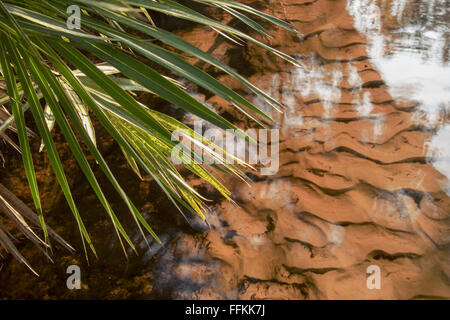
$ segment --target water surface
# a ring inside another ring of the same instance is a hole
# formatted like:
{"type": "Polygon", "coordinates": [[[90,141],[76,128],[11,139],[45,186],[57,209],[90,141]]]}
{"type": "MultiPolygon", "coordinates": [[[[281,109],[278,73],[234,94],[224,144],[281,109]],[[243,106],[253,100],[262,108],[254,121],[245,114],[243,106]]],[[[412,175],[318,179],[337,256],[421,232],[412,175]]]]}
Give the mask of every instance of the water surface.
{"type": "MultiPolygon", "coordinates": [[[[285,114],[273,114],[280,130],[280,171],[274,176],[262,176],[257,172],[248,172],[254,181],[251,187],[227,178],[239,206],[217,199],[208,218],[211,228],[194,219],[188,224],[180,218],[152,183],[134,184],[124,174],[139,205],[155,225],[164,242],[164,247],[153,244],[150,252],[137,233],[134,241],[140,241],[140,255],[125,264],[107,225],[97,221],[98,208],[92,208],[92,198],[85,199],[84,211],[92,213],[97,235],[102,237],[101,260],[83,268],[85,287],[80,293],[69,293],[62,288],[66,276],[62,267],[44,269],[43,281],[27,277],[9,296],[24,297],[34,288],[37,297],[175,298],[262,299],[379,299],[450,298],[449,275],[450,210],[449,31],[449,1],[397,0],[285,0],[272,3],[263,2],[266,11],[288,20],[302,33],[298,37],[276,29],[271,44],[283,51],[296,56],[303,67],[295,68],[251,46],[237,51],[232,44],[201,27],[179,32],[186,39],[232,64],[238,70],[247,72],[251,81],[267,91],[287,106],[285,114]],[[382,290],[369,290],[366,286],[366,270],[369,265],[379,265],[382,273],[382,290]]],[[[201,96],[209,105],[233,118],[243,127],[249,124],[215,98],[201,96]]],[[[0,274],[0,286],[8,289],[16,279],[19,268],[10,261],[4,275],[0,274]]],[[[196,180],[190,180],[214,198],[208,187],[196,180]]],[[[228,85],[235,86],[226,76],[218,76],[228,85]]],[[[59,259],[68,264],[73,258],[65,256],[59,259]]],[[[79,197],[87,193],[81,186],[79,197]]],[[[78,235],[74,232],[70,238],[76,240],[78,235]]],[[[84,263],[78,256],[75,262],[84,263]]]]}

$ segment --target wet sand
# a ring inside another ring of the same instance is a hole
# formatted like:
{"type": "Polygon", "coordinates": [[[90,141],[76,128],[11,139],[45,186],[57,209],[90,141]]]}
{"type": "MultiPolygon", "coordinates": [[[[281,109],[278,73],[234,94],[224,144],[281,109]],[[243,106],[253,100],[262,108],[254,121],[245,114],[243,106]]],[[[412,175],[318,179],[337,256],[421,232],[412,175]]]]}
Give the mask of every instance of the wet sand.
{"type": "MultiPolygon", "coordinates": [[[[60,250],[56,252],[56,266],[49,265],[25,242],[22,248],[42,273],[41,279],[35,279],[18,263],[7,257],[0,275],[0,298],[164,298],[187,299],[381,299],[450,298],[449,274],[450,206],[448,135],[449,100],[438,91],[442,99],[430,99],[409,83],[408,68],[402,70],[394,58],[409,51],[421,56],[422,65],[434,64],[445,71],[448,65],[448,14],[439,1],[402,1],[284,0],[280,1],[243,1],[291,22],[300,32],[300,37],[272,27],[270,44],[281,51],[294,55],[303,66],[297,69],[251,45],[240,49],[204,27],[178,31],[184,38],[226,62],[287,106],[285,114],[272,113],[280,132],[280,169],[276,175],[262,176],[259,171],[247,172],[254,182],[250,186],[224,176],[239,206],[222,200],[204,183],[192,178],[190,182],[210,197],[217,198],[208,217],[211,228],[194,219],[188,224],[179,217],[153,183],[134,181],[130,172],[113,151],[109,157],[119,171],[119,175],[165,241],[164,248],[153,244],[150,252],[141,241],[140,256],[125,261],[105,217],[99,218],[101,210],[77,177],[71,183],[75,185],[101,258],[87,266],[81,254],[72,257],[60,250]],[[65,266],[72,263],[82,264],[84,289],[73,293],[65,289],[65,266]],[[381,290],[368,290],[366,270],[372,264],[381,268],[381,290]],[[440,31],[437,37],[443,44],[431,50],[425,39],[440,31]],[[422,31],[417,41],[410,29],[414,27],[422,31]],[[396,78],[403,73],[408,81],[396,78]]],[[[67,231],[68,224],[61,217],[71,218],[61,198],[48,181],[48,200],[53,226],[62,225],[59,231],[78,246],[76,230],[67,231]]],[[[199,91],[197,96],[242,127],[255,126],[223,101],[199,91]]],[[[18,174],[20,167],[3,173],[0,182],[13,189],[25,182],[18,174]]],[[[246,94],[238,84],[225,75],[215,72],[215,76],[232,88],[246,94]]],[[[105,151],[114,150],[114,145],[105,137],[102,145],[105,151]]],[[[17,188],[20,197],[29,199],[26,188],[17,188]]],[[[428,84],[427,79],[417,79],[421,86],[428,84]]],[[[231,19],[224,15],[220,19],[228,23],[231,19]]],[[[41,173],[46,172],[43,158],[41,173]]]]}

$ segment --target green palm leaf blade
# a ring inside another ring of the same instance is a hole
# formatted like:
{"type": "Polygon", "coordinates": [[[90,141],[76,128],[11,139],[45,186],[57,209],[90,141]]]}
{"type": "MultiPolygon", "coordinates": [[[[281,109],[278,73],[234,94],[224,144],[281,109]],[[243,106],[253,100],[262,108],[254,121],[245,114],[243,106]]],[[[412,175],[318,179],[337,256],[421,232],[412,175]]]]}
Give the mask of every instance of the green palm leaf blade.
{"type": "MultiPolygon", "coordinates": [[[[75,77],[67,66],[63,63],[61,59],[56,59],[49,57],[58,68],[80,98],[94,113],[103,125],[119,144],[122,147],[130,154],[135,154],[117,130],[111,124],[104,114],[90,96],[84,89],[82,85],[75,77]]],[[[143,218],[137,210],[124,191],[120,186],[98,150],[92,142],[84,135],[86,134],[83,130],[79,130],[80,135],[84,136],[84,141],[92,154],[99,163],[102,169],[123,199],[125,201],[136,220],[142,222],[143,218]]],[[[147,223],[142,224],[152,236],[159,242],[161,242],[147,223]]],[[[72,51],[73,55],[74,61],[80,59],[80,62],[86,62],[85,58],[80,54],[72,51]]],[[[63,46],[54,44],[57,49],[63,50],[63,46]]],[[[45,43],[41,42],[42,47],[46,47],[45,43]]],[[[77,123],[76,117],[73,119],[76,125],[77,123]]],[[[70,112],[69,107],[66,112],[70,112]]],[[[93,66],[94,70],[97,67],[93,66]]],[[[107,76],[101,73],[105,77],[107,76]]],[[[80,125],[78,121],[78,126],[80,125]]]]}
{"type": "MultiPolygon", "coordinates": [[[[25,67],[24,62],[20,57],[16,49],[17,45],[9,38],[5,38],[5,43],[11,59],[24,89],[26,96],[30,103],[30,107],[35,122],[47,148],[47,154],[59,183],[68,202],[70,208],[77,222],[83,242],[83,247],[85,239],[95,255],[96,253],[76,206],[73,198],[59,157],[49,131],[46,125],[44,115],[40,105],[39,100],[32,84],[31,78],[28,73],[25,67]]],[[[31,44],[31,42],[20,27],[17,22],[6,9],[2,1],[0,0],[0,11],[7,19],[9,27],[15,31],[15,35],[18,39],[19,43],[24,43],[31,44]]],[[[31,53],[22,55],[26,61],[29,69],[35,81],[39,81],[41,75],[36,68],[36,58],[39,64],[40,58],[39,54],[35,48],[31,45],[31,53]]],[[[44,83],[41,81],[41,90],[44,83]]],[[[85,248],[86,258],[88,253],[85,248]]]]}
{"type": "Polygon", "coordinates": [[[11,105],[19,138],[19,142],[21,147],[22,157],[26,174],[36,210],[38,214],[44,234],[45,243],[49,243],[48,233],[43,214],[42,209],[36,176],[34,169],[33,161],[31,153],[31,150],[26,129],[25,120],[19,97],[19,91],[14,74],[6,56],[6,49],[3,43],[8,42],[4,35],[0,35],[0,62],[6,82],[8,88],[8,92],[11,98],[11,105]]]}

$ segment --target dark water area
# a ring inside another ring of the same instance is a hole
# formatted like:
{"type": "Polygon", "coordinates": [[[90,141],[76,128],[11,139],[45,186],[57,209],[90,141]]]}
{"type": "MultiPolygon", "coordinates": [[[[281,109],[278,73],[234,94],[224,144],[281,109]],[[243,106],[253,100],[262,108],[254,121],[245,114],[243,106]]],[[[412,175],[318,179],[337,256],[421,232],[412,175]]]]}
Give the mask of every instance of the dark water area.
{"type": "MultiPolygon", "coordinates": [[[[180,28],[176,33],[247,75],[250,81],[287,106],[284,114],[272,113],[280,133],[280,168],[276,175],[262,176],[259,171],[247,172],[254,182],[249,186],[236,179],[224,177],[238,206],[223,200],[205,183],[191,176],[187,180],[213,202],[208,217],[209,226],[194,218],[184,221],[153,181],[139,181],[127,166],[118,148],[99,127],[97,134],[102,151],[135,203],[163,241],[162,247],[149,238],[150,249],[135,228],[126,208],[97,169],[100,180],[126,229],[132,231],[139,255],[129,252],[129,260],[125,259],[107,216],[86,183],[63,142],[58,143],[78,201],[100,259],[91,258],[89,264],[84,259],[80,237],[68,208],[50,173],[45,157],[41,154],[36,162],[49,224],[76,248],[79,253],[72,255],[57,247],[54,253],[55,265],[49,262],[23,238],[19,237],[18,247],[40,274],[39,279],[7,254],[0,255],[0,298],[208,299],[391,299],[450,298],[450,65],[449,0],[278,0],[280,1],[244,1],[290,22],[301,32],[299,36],[272,28],[271,46],[298,58],[301,67],[293,67],[251,45],[239,48],[207,28],[199,27],[180,28]],[[68,291],[66,268],[72,264],[81,265],[83,290],[68,291]],[[378,265],[381,271],[381,290],[368,290],[366,270],[369,265],[378,265]]],[[[5,168],[0,170],[0,181],[28,203],[32,203],[19,157],[11,153],[5,168]]],[[[190,88],[198,98],[241,127],[249,127],[250,123],[222,101],[203,92],[190,88]]],[[[240,90],[240,86],[223,73],[214,75],[233,89],[240,90]]],[[[157,103],[149,97],[142,96],[143,103],[157,103]]],[[[184,116],[185,123],[192,123],[196,118],[184,116]]],[[[158,105],[162,110],[173,111],[169,106],[158,105]]],[[[223,14],[223,23],[234,22],[223,14]]]]}

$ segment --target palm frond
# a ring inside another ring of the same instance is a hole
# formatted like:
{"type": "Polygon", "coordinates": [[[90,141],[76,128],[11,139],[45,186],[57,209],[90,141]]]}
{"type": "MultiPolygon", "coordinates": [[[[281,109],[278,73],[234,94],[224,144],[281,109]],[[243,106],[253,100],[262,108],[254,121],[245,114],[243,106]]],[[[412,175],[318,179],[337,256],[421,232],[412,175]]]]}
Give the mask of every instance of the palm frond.
{"type": "MultiPolygon", "coordinates": [[[[221,23],[173,0],[114,0],[102,1],[80,0],[0,0],[0,73],[6,85],[6,93],[0,96],[0,103],[13,113],[0,119],[0,135],[8,128],[13,128],[17,133],[27,178],[44,237],[44,241],[39,243],[38,236],[22,225],[36,244],[48,247],[50,230],[45,224],[29,141],[30,137],[25,122],[24,112],[30,111],[54,172],[76,221],[84,244],[96,253],[73,196],[52,138],[52,127],[58,126],[86,178],[111,220],[126,256],[125,243],[135,248],[103,192],[81,146],[85,145],[118,194],[126,204],[144,239],[147,232],[160,242],[157,236],[121,186],[97,147],[95,131],[91,117],[95,117],[118,144],[131,168],[140,176],[142,172],[152,177],[183,215],[186,210],[205,219],[205,199],[185,181],[177,168],[170,160],[170,155],[177,142],[171,140],[173,131],[184,130],[186,138],[199,147],[191,152],[194,160],[204,153],[217,161],[215,165],[200,165],[189,158],[184,159],[183,166],[212,185],[226,198],[230,200],[230,192],[213,174],[214,170],[219,169],[245,180],[240,166],[249,167],[244,161],[235,158],[236,165],[225,162],[226,152],[172,117],[155,111],[136,100],[135,91],[143,91],[157,96],[176,106],[222,129],[233,129],[238,136],[254,142],[244,131],[209,108],[185,90],[181,83],[161,74],[156,68],[162,68],[222,98],[259,125],[265,126],[264,121],[272,121],[271,117],[238,93],[228,87],[206,72],[186,61],[176,50],[199,59],[224,72],[240,82],[252,93],[280,112],[284,106],[252,84],[232,68],[174,34],[159,27],[152,16],[155,12],[207,26],[230,39],[243,43],[248,41],[293,64],[298,64],[295,59],[263,43],[245,32],[221,23]],[[80,5],[82,29],[70,30],[66,25],[68,14],[65,9],[72,4],[80,5]],[[92,57],[103,62],[94,63],[92,57]],[[160,42],[147,41],[149,37],[160,42]]],[[[294,28],[289,23],[235,1],[221,0],[194,0],[224,11],[264,36],[270,36],[269,32],[249,14],[259,19],[294,32],[294,28]]],[[[23,261],[5,237],[6,231],[0,228],[0,244],[7,248],[23,261]]]]}

